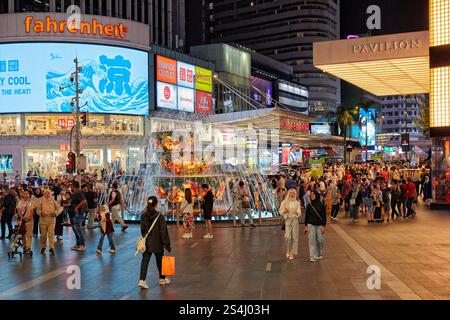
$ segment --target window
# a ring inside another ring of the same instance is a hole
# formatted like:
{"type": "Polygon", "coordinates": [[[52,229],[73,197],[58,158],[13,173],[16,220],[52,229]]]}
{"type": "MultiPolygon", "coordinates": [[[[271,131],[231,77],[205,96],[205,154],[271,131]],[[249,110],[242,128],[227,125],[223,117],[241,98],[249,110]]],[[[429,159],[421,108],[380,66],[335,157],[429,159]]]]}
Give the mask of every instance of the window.
{"type": "Polygon", "coordinates": [[[0,14],[3,13],[8,13],[8,1],[0,1],[0,14]]]}
{"type": "MultiPolygon", "coordinates": [[[[49,12],[50,0],[38,0],[40,1],[32,0],[15,0],[15,12],[49,12]]],[[[4,2],[6,3],[9,1],[0,1],[0,2],[4,2]]]]}
{"type": "Polygon", "coordinates": [[[19,134],[20,126],[20,116],[18,115],[0,115],[0,135],[17,135],[19,134]]]}

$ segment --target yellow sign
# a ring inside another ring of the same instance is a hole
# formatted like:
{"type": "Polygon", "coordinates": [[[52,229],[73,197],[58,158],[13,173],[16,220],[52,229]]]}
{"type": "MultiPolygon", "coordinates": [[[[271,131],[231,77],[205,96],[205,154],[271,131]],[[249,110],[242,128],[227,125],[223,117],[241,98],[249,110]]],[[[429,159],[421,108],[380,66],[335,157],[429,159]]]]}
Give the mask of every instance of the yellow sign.
{"type": "Polygon", "coordinates": [[[196,66],[196,83],[195,88],[198,90],[204,91],[212,93],[212,71],[208,69],[201,68],[196,66]]]}

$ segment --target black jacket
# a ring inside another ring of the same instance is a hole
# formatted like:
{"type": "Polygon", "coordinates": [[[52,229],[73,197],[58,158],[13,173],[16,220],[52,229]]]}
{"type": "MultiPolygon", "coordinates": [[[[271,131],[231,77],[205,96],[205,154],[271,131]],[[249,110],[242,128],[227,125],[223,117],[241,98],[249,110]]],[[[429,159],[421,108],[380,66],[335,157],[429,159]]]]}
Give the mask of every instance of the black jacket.
{"type": "Polygon", "coordinates": [[[211,190],[209,190],[206,195],[205,195],[203,204],[201,206],[202,210],[203,208],[204,213],[212,213],[213,209],[214,196],[211,190]]]}
{"type": "MultiPolygon", "coordinates": [[[[166,223],[163,215],[159,215],[158,221],[155,224],[152,230],[146,239],[146,252],[156,252],[160,253],[164,252],[164,248],[170,252],[171,250],[170,240],[166,223]]],[[[158,212],[155,208],[151,208],[143,213],[141,217],[141,235],[145,236],[148,231],[153,223],[153,222],[158,216],[158,212]]]]}
{"type": "Polygon", "coordinates": [[[308,205],[306,209],[305,220],[305,225],[312,224],[310,225],[321,226],[325,226],[326,224],[326,209],[324,205],[320,201],[316,201],[313,203],[308,205]]]}

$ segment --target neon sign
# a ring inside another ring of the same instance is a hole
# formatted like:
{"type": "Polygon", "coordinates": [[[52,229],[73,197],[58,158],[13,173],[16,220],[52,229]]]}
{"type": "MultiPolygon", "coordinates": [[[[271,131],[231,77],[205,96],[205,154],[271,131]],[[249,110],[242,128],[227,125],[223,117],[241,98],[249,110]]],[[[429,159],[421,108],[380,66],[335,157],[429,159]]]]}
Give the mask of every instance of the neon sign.
{"type": "Polygon", "coordinates": [[[47,16],[44,20],[36,19],[32,16],[27,16],[24,21],[26,33],[64,33],[68,32],[73,34],[78,33],[82,35],[90,35],[111,37],[124,39],[129,29],[121,23],[115,24],[106,24],[100,23],[94,18],[90,21],[82,21],[79,25],[75,22],[72,22],[69,26],[65,20],[61,21],[53,20],[51,17],[47,16]]]}

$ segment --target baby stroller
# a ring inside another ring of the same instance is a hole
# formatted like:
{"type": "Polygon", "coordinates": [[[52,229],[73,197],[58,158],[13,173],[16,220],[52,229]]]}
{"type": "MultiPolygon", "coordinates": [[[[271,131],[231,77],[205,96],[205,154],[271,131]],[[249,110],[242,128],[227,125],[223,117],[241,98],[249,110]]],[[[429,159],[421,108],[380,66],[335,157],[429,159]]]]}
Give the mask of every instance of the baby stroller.
{"type": "Polygon", "coordinates": [[[19,223],[14,227],[12,241],[9,252],[8,253],[8,258],[12,260],[17,253],[19,256],[21,260],[23,255],[24,254],[28,254],[32,257],[33,253],[31,250],[25,251],[24,248],[23,240],[25,239],[26,233],[26,223],[30,220],[27,220],[23,219],[17,222],[19,223]]]}

